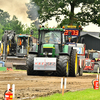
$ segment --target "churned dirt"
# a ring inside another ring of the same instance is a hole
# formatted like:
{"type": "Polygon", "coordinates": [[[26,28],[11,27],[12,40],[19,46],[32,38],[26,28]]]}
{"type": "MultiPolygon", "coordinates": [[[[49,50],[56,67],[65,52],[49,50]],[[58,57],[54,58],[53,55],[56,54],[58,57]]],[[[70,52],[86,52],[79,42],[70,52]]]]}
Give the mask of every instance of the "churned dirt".
{"type": "MultiPolygon", "coordinates": [[[[62,89],[61,91],[61,78],[63,77],[47,76],[27,76],[27,75],[26,71],[8,71],[4,72],[0,72],[0,100],[3,100],[4,96],[5,89],[6,91],[7,89],[7,84],[15,84],[15,99],[13,100],[24,100],[22,99],[28,100],[32,100],[30,99],[35,98],[37,97],[50,95],[56,93],[61,93],[62,89]]],[[[66,77],[67,79],[67,86],[65,90],[65,92],[70,91],[74,91],[81,90],[89,88],[92,88],[92,80],[96,78],[96,75],[88,74],[83,74],[83,76],[71,77],[66,77]]]]}

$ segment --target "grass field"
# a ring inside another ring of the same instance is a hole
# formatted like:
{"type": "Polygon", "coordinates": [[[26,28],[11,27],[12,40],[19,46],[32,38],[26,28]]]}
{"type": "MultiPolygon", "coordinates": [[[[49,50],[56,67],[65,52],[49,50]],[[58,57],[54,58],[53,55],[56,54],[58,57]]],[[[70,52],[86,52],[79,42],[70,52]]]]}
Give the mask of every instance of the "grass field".
{"type": "Polygon", "coordinates": [[[47,97],[40,97],[34,100],[100,100],[100,90],[89,89],[85,89],[87,90],[73,92],[68,92],[66,93],[62,96],[63,95],[58,93],[47,97]]]}

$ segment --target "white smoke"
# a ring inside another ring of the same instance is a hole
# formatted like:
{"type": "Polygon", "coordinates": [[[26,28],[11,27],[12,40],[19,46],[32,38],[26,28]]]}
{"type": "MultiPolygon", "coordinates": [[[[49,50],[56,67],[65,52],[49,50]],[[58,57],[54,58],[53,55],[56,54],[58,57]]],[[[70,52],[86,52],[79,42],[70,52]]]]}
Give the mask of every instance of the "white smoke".
{"type": "Polygon", "coordinates": [[[38,21],[39,16],[38,12],[39,8],[34,2],[30,2],[32,3],[27,3],[26,5],[28,9],[27,11],[28,17],[29,18],[30,18],[38,29],[39,26],[39,19],[38,21]]]}
{"type": "Polygon", "coordinates": [[[13,15],[15,15],[18,19],[18,20],[22,22],[23,24],[27,24],[30,25],[31,21],[29,18],[26,17],[28,16],[26,12],[27,10],[27,8],[25,4],[30,2],[30,0],[19,0],[21,1],[17,0],[0,0],[0,9],[4,10],[4,11],[8,12],[12,19],[13,15]]]}

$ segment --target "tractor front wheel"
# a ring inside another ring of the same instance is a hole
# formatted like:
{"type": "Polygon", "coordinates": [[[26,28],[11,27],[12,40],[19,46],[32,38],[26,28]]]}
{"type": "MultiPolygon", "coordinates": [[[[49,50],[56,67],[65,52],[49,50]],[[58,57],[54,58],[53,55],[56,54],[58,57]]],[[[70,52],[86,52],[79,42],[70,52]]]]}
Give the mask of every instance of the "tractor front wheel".
{"type": "Polygon", "coordinates": [[[57,64],[57,72],[56,70],[57,76],[68,76],[69,74],[69,57],[67,56],[59,56],[57,64]]]}
{"type": "Polygon", "coordinates": [[[29,55],[26,63],[27,71],[27,75],[37,75],[37,71],[34,71],[34,57],[38,56],[36,55],[29,55]]]}

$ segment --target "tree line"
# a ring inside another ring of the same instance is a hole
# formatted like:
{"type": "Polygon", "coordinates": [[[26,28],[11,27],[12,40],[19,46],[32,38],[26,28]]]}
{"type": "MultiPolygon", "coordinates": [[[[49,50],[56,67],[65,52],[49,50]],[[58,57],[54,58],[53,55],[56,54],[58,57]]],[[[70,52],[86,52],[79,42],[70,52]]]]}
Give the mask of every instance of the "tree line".
{"type": "Polygon", "coordinates": [[[28,15],[30,16],[28,16],[31,20],[35,17],[32,16],[31,10],[33,7],[33,10],[35,5],[35,9],[37,8],[38,13],[40,22],[43,23],[47,21],[52,19],[52,17],[55,17],[55,21],[59,22],[58,26],[62,27],[64,25],[70,25],[68,24],[75,25],[79,25],[84,26],[89,25],[90,21],[91,22],[99,26],[100,26],[100,0],[30,0],[30,3],[34,5],[30,10],[29,8],[28,15]],[[79,10],[81,11],[77,11],[77,8],[81,9],[79,10]],[[61,16],[63,16],[63,19],[61,19],[61,16]],[[78,12],[75,12],[76,11],[78,12]]]}
{"type": "Polygon", "coordinates": [[[4,12],[4,11],[0,9],[0,40],[5,30],[15,30],[16,32],[16,34],[30,34],[30,31],[33,30],[34,36],[34,37],[38,37],[37,33],[38,33],[37,29],[39,24],[41,24],[47,21],[52,19],[52,17],[55,17],[55,21],[58,23],[59,23],[57,27],[62,27],[64,25],[73,25],[80,26],[78,25],[84,26],[88,25],[91,22],[99,26],[100,26],[100,0],[31,0],[29,1],[31,2],[26,4],[28,11],[27,9],[28,18],[33,21],[34,19],[34,23],[31,23],[31,25],[29,28],[27,25],[23,25],[18,19],[15,15],[14,15],[12,19],[10,21],[10,16],[8,12],[4,12]],[[80,10],[79,12],[75,12],[76,8],[79,8],[80,10]],[[61,16],[63,16],[63,19],[61,19],[61,16]]]}
{"type": "Polygon", "coordinates": [[[10,17],[9,13],[4,11],[1,9],[0,10],[0,41],[3,35],[5,30],[13,30],[17,33],[15,34],[30,34],[31,30],[33,30],[33,35],[36,39],[38,37],[37,33],[38,33],[37,29],[34,24],[35,23],[31,23],[30,27],[26,24],[27,25],[23,25],[22,22],[21,23],[15,15],[14,15],[12,19],[10,19],[10,17]]]}

